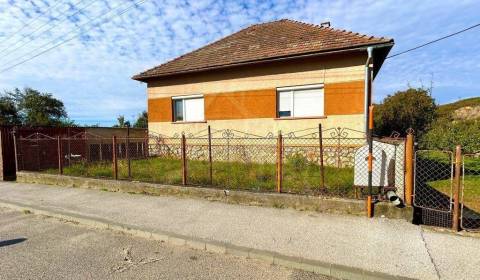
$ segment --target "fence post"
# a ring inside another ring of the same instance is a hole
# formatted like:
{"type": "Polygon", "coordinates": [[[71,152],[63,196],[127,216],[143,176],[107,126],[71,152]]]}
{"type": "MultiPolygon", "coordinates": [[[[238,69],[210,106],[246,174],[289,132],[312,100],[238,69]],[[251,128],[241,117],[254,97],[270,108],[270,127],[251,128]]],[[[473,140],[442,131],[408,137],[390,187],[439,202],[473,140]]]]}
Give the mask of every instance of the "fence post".
{"type": "Polygon", "coordinates": [[[118,178],[118,171],[117,154],[117,141],[116,136],[113,136],[112,139],[112,160],[113,176],[116,181],[118,178]]]}
{"type": "Polygon", "coordinates": [[[67,157],[68,161],[68,166],[71,166],[71,144],[70,139],[71,135],[70,131],[70,127],[67,127],[67,143],[68,153],[67,157]]]}
{"type": "Polygon", "coordinates": [[[127,166],[128,174],[128,178],[131,179],[131,162],[129,150],[130,144],[130,126],[127,125],[127,129],[126,144],[126,149],[125,153],[127,160],[127,166]]]}
{"type": "Polygon", "coordinates": [[[213,185],[213,175],[212,150],[212,145],[211,140],[212,142],[211,133],[211,128],[209,124],[208,126],[208,148],[209,166],[209,173],[210,185],[213,185]]]}
{"type": "Polygon", "coordinates": [[[368,188],[367,205],[367,217],[371,218],[372,216],[373,218],[373,212],[372,189],[372,183],[373,161],[373,114],[374,106],[370,104],[369,108],[369,112],[368,133],[368,188]]]}
{"type": "Polygon", "coordinates": [[[457,144],[456,148],[455,159],[455,175],[454,179],[453,202],[454,202],[452,222],[452,228],[454,231],[458,231],[460,227],[459,225],[460,219],[460,192],[462,165],[462,153],[461,146],[457,144]]]}
{"type": "Polygon", "coordinates": [[[282,131],[279,131],[277,141],[277,187],[277,192],[280,193],[282,192],[283,174],[283,138],[281,132],[282,131]]]}
{"type": "Polygon", "coordinates": [[[181,143],[181,147],[182,165],[182,185],[186,185],[187,183],[187,176],[186,151],[186,140],[185,135],[186,134],[182,133],[181,143]]]}
{"type": "Polygon", "coordinates": [[[324,164],[323,143],[323,139],[322,126],[320,123],[318,127],[319,135],[319,150],[320,148],[319,155],[320,164],[321,188],[324,189],[325,189],[325,183],[324,164]]]}
{"type": "Polygon", "coordinates": [[[100,161],[103,161],[103,138],[100,138],[99,153],[99,157],[100,161]]]}
{"type": "Polygon", "coordinates": [[[17,142],[17,132],[15,127],[12,132],[13,136],[14,155],[15,157],[15,171],[17,172],[19,171],[18,160],[17,142]]]}
{"type": "Polygon", "coordinates": [[[63,154],[62,149],[61,140],[60,136],[57,136],[57,145],[58,163],[58,171],[60,175],[63,175],[63,154]]]}
{"type": "Polygon", "coordinates": [[[414,174],[414,138],[413,134],[410,130],[407,135],[406,141],[405,154],[405,190],[404,192],[406,205],[412,205],[413,196],[414,174]]]}

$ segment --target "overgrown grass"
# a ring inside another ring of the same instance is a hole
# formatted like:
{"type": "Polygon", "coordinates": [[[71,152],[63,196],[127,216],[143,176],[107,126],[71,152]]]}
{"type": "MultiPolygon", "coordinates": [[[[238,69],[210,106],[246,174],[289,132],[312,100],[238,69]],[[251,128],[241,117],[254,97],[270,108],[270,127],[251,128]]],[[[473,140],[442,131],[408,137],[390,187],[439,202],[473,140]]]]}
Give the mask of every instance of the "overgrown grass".
{"type": "MultiPolygon", "coordinates": [[[[271,192],[276,190],[276,165],[272,163],[213,162],[212,167],[212,182],[209,175],[209,165],[207,161],[187,160],[187,184],[221,187],[229,189],[271,192]]],[[[283,191],[294,193],[321,193],[325,195],[339,195],[347,197],[353,197],[353,167],[338,168],[325,166],[325,188],[321,188],[320,166],[307,160],[300,156],[293,156],[285,159],[283,171],[283,191]]],[[[180,159],[152,157],[153,158],[131,160],[131,180],[169,184],[182,184],[182,164],[180,159]]],[[[113,178],[111,162],[97,162],[85,163],[81,162],[63,168],[66,175],[100,178],[113,178]]],[[[119,160],[118,165],[119,179],[128,179],[127,161],[119,160]]],[[[57,173],[57,169],[50,169],[48,173],[57,173]]]]}

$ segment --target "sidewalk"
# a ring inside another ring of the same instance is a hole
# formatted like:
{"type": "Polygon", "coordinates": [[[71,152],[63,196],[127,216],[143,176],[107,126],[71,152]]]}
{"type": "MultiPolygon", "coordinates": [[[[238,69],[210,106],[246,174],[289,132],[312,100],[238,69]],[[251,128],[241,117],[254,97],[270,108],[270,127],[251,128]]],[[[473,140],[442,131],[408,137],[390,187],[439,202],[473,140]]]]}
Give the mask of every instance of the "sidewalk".
{"type": "Polygon", "coordinates": [[[427,231],[401,220],[376,219],[348,216],[331,215],[285,209],[277,209],[235,205],[199,200],[170,197],[158,197],[107,192],[83,189],[1,182],[0,187],[0,206],[16,206],[42,210],[38,213],[53,213],[78,219],[90,220],[139,229],[144,232],[149,232],[180,237],[175,239],[179,241],[190,238],[197,240],[206,240],[207,248],[215,244],[227,244],[227,248],[243,248],[256,249],[250,254],[261,258],[270,253],[281,256],[277,259],[285,261],[285,257],[290,257],[293,263],[300,258],[329,265],[331,274],[353,278],[359,269],[407,278],[426,279],[467,279],[480,279],[480,239],[427,231]],[[351,268],[352,275],[348,276],[348,268],[351,268]]]}

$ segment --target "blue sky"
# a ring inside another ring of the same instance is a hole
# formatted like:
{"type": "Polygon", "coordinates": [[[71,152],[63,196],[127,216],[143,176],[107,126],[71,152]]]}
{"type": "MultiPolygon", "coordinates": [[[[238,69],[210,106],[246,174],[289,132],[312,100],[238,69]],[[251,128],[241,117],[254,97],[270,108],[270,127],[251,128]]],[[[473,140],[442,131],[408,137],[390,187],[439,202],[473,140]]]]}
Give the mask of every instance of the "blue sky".
{"type": "MultiPolygon", "coordinates": [[[[132,5],[133,1],[72,0],[0,0],[0,70],[5,68],[24,58],[28,58],[55,45],[66,38],[72,40],[19,66],[0,74],[0,91],[27,86],[51,93],[65,102],[70,118],[81,124],[113,125],[117,115],[124,115],[128,119],[134,119],[137,114],[146,108],[145,84],[129,79],[132,75],[234,32],[255,23],[287,18],[313,23],[330,21],[333,27],[367,34],[394,38],[396,43],[392,54],[464,28],[479,22],[480,1],[445,0],[441,1],[350,1],[346,0],[334,1],[295,0],[277,1],[220,1],[204,0],[190,1],[150,0],[120,15],[116,15],[132,5]]],[[[375,100],[380,100],[388,94],[405,88],[409,85],[430,87],[433,82],[433,94],[438,103],[445,103],[468,97],[480,96],[480,27],[433,45],[387,60],[375,82],[375,100]]]]}

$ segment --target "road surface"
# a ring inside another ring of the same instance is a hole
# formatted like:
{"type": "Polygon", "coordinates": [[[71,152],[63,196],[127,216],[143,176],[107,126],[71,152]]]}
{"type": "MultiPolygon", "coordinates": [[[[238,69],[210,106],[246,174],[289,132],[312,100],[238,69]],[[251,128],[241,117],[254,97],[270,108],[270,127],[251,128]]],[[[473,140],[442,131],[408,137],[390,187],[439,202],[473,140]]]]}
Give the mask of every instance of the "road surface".
{"type": "Polygon", "coordinates": [[[156,241],[139,238],[107,230],[90,229],[73,223],[37,215],[0,208],[0,279],[313,279],[333,279],[328,277],[272,265],[259,261],[229,255],[209,253],[178,246],[169,245],[156,241]]]}

